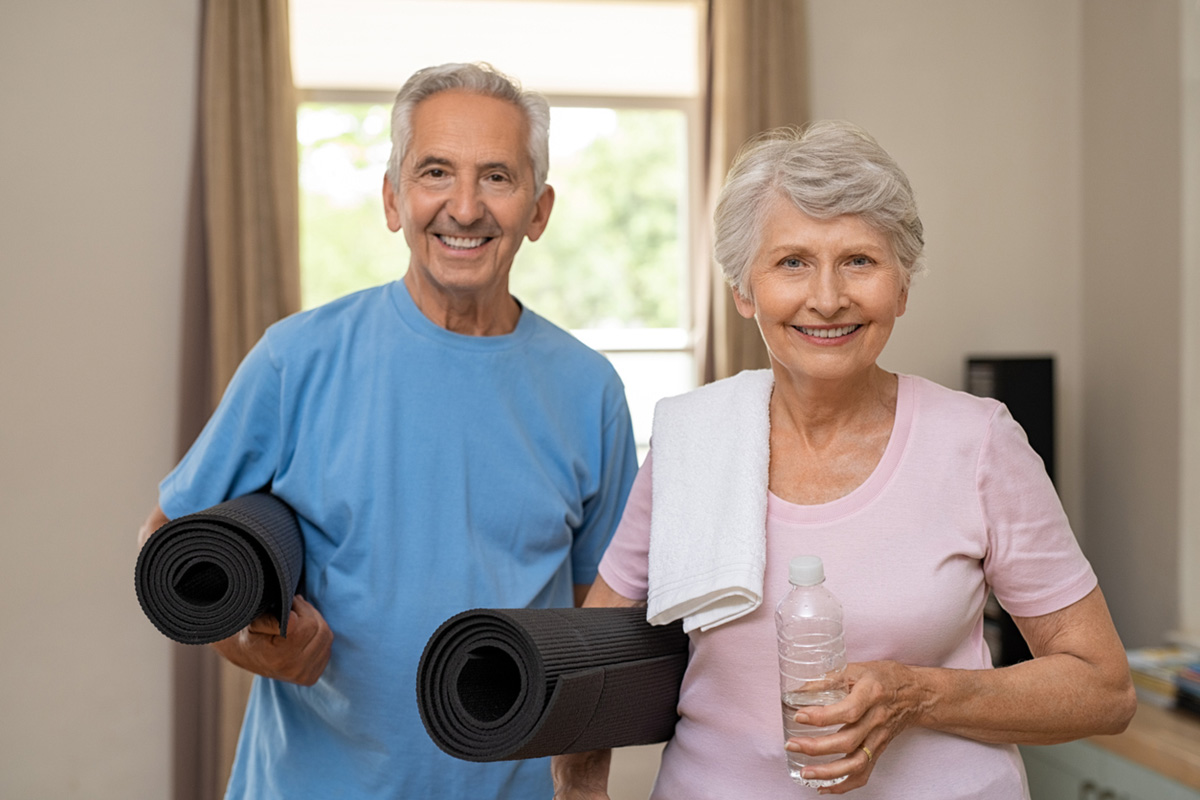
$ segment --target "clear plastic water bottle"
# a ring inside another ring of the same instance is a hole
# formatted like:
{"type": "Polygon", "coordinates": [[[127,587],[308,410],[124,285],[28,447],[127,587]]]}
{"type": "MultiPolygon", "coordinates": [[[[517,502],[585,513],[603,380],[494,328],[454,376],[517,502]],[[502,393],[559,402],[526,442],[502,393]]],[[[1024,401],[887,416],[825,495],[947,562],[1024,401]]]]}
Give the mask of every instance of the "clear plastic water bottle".
{"type": "MultiPolygon", "coordinates": [[[[835,704],[846,696],[845,672],[846,660],[843,633],[843,613],[841,603],[824,586],[824,569],[822,560],[815,556],[797,556],[789,563],[789,580],[793,588],[779,603],[776,610],[783,720],[785,739],[800,736],[822,736],[839,730],[841,726],[819,727],[794,722],[794,716],[799,707],[835,704]]],[[[794,782],[813,787],[830,786],[841,782],[845,777],[832,780],[805,780],[801,774],[805,766],[827,763],[842,758],[840,754],[811,757],[801,753],[787,751],[788,769],[794,782]]]]}

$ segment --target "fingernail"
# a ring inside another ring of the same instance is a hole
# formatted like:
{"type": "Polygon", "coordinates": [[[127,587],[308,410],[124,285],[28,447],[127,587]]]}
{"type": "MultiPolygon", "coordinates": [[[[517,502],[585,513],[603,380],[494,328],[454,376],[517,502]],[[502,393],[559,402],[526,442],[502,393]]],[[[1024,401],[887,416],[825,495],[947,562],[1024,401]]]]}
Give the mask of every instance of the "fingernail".
{"type": "Polygon", "coordinates": [[[806,712],[798,711],[794,717],[794,721],[805,724],[809,723],[809,716],[806,712]]]}

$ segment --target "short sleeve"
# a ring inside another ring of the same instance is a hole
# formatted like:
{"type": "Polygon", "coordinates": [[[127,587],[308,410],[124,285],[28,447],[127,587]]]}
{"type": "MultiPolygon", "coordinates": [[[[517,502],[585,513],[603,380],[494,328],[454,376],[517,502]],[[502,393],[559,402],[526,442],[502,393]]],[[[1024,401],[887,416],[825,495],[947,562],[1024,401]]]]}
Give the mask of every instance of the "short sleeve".
{"type": "Polygon", "coordinates": [[[619,525],[600,565],[599,572],[609,586],[619,594],[632,600],[645,601],[648,596],[648,553],[650,536],[652,501],[652,453],[648,453],[634,481],[619,525]]]}
{"type": "Polygon", "coordinates": [[[1042,616],[1066,607],[1086,596],[1098,584],[1094,572],[1081,550],[1042,461],[1029,444],[1025,433],[1004,405],[996,406],[981,450],[977,476],[980,499],[988,536],[988,553],[984,561],[985,574],[998,600],[1013,616],[1042,616]]]}
{"type": "Polygon", "coordinates": [[[272,482],[280,460],[281,446],[280,397],[280,375],[271,357],[265,335],[240,364],[215,411],[184,457],[159,485],[160,506],[167,517],[172,519],[210,507],[225,500],[262,489],[272,482]]]}
{"type": "Polygon", "coordinates": [[[637,470],[637,459],[631,419],[623,387],[615,377],[608,390],[610,412],[601,433],[599,482],[595,493],[585,501],[581,528],[575,533],[572,551],[572,573],[575,584],[586,585],[592,583],[597,573],[597,566],[621,517],[629,490],[637,470]]]}

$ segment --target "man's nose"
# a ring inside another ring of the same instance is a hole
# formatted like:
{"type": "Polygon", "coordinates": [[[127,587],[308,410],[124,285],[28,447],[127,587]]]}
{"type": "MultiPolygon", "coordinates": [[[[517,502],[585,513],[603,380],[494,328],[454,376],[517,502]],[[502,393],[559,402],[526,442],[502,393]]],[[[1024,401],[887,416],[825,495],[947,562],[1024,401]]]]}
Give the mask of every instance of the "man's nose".
{"type": "Polygon", "coordinates": [[[484,207],[478,185],[472,181],[458,181],[455,185],[447,202],[447,211],[455,222],[465,227],[477,222],[484,214],[484,207]]]}

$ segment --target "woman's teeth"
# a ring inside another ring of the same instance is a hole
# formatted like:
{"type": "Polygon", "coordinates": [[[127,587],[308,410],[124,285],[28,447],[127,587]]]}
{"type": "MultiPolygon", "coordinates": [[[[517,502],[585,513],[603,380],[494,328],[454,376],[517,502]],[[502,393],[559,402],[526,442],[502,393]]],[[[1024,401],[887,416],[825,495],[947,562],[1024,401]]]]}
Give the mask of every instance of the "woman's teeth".
{"type": "Polygon", "coordinates": [[[856,324],[833,328],[824,328],[818,329],[799,327],[797,329],[806,335],[818,338],[835,338],[848,335],[861,326],[856,324]]]}

